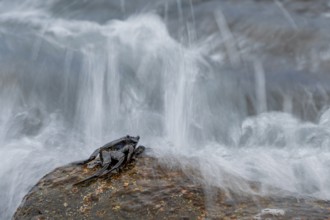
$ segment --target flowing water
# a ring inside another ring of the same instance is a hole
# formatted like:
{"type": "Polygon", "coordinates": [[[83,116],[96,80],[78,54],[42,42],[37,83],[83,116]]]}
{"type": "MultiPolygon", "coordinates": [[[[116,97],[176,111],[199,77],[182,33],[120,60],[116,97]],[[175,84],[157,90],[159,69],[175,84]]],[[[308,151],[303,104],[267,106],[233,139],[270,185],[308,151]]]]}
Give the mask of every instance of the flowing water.
{"type": "Polygon", "coordinates": [[[249,182],[260,182],[262,187],[259,193],[269,195],[275,192],[271,188],[294,194],[322,199],[330,199],[330,110],[328,110],[330,83],[327,62],[330,58],[326,29],[317,32],[309,28],[317,23],[321,28],[327,27],[328,11],[320,11],[316,6],[309,11],[298,10],[302,3],[288,5],[281,1],[267,2],[243,1],[238,4],[227,1],[150,1],[144,0],[98,1],[30,0],[26,1],[2,0],[0,4],[0,137],[0,219],[9,219],[28,190],[45,174],[58,166],[87,157],[94,149],[111,140],[127,134],[141,136],[141,143],[153,149],[150,153],[160,158],[169,165],[187,167],[192,167],[201,171],[204,183],[239,192],[257,193],[250,188],[249,182]],[[269,9],[267,16],[261,9],[269,9]]]}

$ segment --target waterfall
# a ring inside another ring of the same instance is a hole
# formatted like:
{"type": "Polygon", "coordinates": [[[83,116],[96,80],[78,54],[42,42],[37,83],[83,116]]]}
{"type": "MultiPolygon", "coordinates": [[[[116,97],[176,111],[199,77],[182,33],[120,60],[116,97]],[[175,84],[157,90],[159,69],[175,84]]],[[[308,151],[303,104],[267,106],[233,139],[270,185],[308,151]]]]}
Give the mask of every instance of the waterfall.
{"type": "MultiPolygon", "coordinates": [[[[279,193],[270,190],[269,186],[296,194],[324,199],[330,199],[330,175],[328,171],[330,163],[330,142],[329,111],[326,107],[328,98],[326,87],[319,83],[316,89],[307,87],[298,88],[276,81],[283,76],[271,75],[263,65],[263,59],[251,58],[243,49],[244,39],[232,34],[223,14],[219,11],[213,15],[216,33],[205,37],[195,29],[199,18],[191,0],[187,6],[184,1],[156,2],[147,7],[133,13],[129,1],[121,1],[110,6],[102,1],[95,2],[96,11],[108,10],[111,16],[90,14],[82,16],[91,5],[75,1],[67,5],[61,0],[46,1],[30,0],[22,4],[17,1],[4,0],[0,4],[0,104],[0,154],[2,158],[0,169],[0,219],[9,219],[28,190],[45,174],[58,166],[87,157],[94,149],[111,140],[128,134],[141,136],[141,143],[153,149],[151,154],[174,166],[191,167],[201,172],[204,183],[238,192],[255,193],[250,187],[249,182],[260,182],[264,187],[260,194],[279,193]],[[171,15],[178,13],[180,24],[185,23],[185,10],[192,20],[177,33],[188,32],[177,37],[169,29],[171,15]],[[161,10],[166,8],[165,19],[154,8],[161,10]],[[115,17],[116,13],[111,11],[113,6],[123,13],[115,17]],[[315,90],[320,94],[316,99],[313,95],[315,90]],[[316,107],[323,102],[323,108],[316,107]],[[175,10],[169,12],[171,5],[175,10]]],[[[296,76],[295,80],[304,80],[303,75],[296,76]]],[[[291,76],[284,76],[283,82],[287,82],[291,76]]]]}

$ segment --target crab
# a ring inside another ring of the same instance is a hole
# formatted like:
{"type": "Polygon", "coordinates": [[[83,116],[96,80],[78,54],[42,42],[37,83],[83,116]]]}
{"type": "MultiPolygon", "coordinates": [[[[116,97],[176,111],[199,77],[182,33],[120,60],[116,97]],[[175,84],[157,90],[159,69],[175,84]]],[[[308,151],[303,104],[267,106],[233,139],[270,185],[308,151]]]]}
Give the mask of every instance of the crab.
{"type": "Polygon", "coordinates": [[[127,135],[127,136],[118,139],[108,143],[99,148],[94,151],[88,159],[72,163],[75,165],[81,165],[86,164],[94,160],[99,156],[102,168],[97,172],[91,176],[76,183],[73,185],[76,185],[90,180],[110,173],[118,169],[127,165],[131,161],[133,156],[136,156],[140,154],[145,150],[145,146],[140,146],[136,147],[140,137],[138,136],[135,137],[127,135]]]}

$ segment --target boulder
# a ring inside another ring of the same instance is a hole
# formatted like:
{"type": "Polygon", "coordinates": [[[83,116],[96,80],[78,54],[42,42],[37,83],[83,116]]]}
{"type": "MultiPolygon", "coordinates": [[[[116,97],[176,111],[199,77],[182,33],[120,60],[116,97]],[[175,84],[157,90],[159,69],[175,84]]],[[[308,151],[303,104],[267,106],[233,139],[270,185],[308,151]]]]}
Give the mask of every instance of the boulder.
{"type": "Polygon", "coordinates": [[[243,195],[226,192],[218,188],[205,185],[191,178],[189,172],[178,169],[169,168],[155,158],[147,156],[143,156],[138,158],[118,173],[106,177],[98,178],[83,184],[73,186],[73,184],[91,175],[101,167],[96,166],[92,169],[86,165],[81,166],[73,165],[67,165],[56,169],[42,178],[25,197],[12,219],[143,219],[266,219],[290,219],[296,217],[304,219],[323,219],[330,215],[330,202],[301,199],[291,197],[277,198],[243,195]]]}

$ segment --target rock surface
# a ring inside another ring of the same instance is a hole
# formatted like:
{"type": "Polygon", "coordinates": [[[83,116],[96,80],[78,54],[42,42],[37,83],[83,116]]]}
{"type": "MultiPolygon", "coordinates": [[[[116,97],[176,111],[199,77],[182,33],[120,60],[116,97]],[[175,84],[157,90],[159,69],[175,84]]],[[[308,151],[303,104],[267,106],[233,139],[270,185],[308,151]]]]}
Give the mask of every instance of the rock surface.
{"type": "Polygon", "coordinates": [[[135,219],[265,219],[327,219],[330,214],[330,202],[308,200],[292,198],[263,198],[256,196],[235,196],[227,197],[225,193],[219,189],[204,186],[190,178],[181,171],[176,169],[165,168],[154,157],[142,156],[119,173],[107,178],[100,178],[82,185],[71,186],[76,182],[93,174],[100,167],[89,168],[85,165],[81,166],[68,165],[56,169],[42,178],[25,197],[21,205],[12,219],[135,219]]]}

